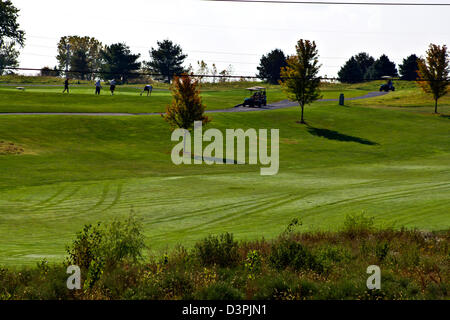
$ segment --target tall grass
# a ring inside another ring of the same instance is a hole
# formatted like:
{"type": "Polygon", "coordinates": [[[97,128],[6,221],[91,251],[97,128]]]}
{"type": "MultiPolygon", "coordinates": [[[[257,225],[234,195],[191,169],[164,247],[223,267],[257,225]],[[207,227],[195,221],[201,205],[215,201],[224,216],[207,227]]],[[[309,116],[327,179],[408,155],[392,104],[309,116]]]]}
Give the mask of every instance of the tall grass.
{"type": "Polygon", "coordinates": [[[181,246],[163,255],[152,255],[147,259],[141,259],[144,248],[141,241],[141,226],[133,215],[124,220],[117,220],[105,226],[84,226],[68,249],[68,259],[65,263],[52,265],[44,260],[33,268],[13,269],[0,268],[0,299],[223,299],[227,300],[246,299],[272,299],[283,300],[306,299],[448,299],[450,291],[449,274],[449,249],[450,231],[435,233],[426,233],[413,230],[374,229],[365,215],[347,217],[343,231],[322,233],[302,233],[291,228],[272,241],[261,240],[239,243],[233,240],[232,233],[206,237],[197,243],[195,247],[189,250],[181,246]],[[80,265],[82,272],[82,290],[68,290],[66,286],[66,266],[75,263],[80,265]],[[369,290],[366,286],[366,267],[375,264],[382,269],[381,290],[369,290]]]}

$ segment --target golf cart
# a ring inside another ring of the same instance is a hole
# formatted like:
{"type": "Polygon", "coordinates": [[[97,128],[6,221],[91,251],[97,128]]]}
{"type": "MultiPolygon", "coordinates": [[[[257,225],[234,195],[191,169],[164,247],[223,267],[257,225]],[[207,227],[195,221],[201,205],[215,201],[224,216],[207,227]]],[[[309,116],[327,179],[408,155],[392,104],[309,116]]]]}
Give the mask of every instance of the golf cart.
{"type": "Polygon", "coordinates": [[[246,89],[250,91],[251,95],[250,97],[245,99],[243,103],[243,106],[255,107],[255,106],[259,107],[268,105],[267,104],[266,93],[266,88],[262,87],[255,86],[255,87],[248,88],[246,89]]]}
{"type": "Polygon", "coordinates": [[[379,91],[381,92],[382,91],[388,92],[389,91],[395,91],[395,87],[393,85],[392,81],[392,77],[390,76],[384,76],[381,78],[388,80],[386,84],[382,84],[380,87],[379,91]]]}

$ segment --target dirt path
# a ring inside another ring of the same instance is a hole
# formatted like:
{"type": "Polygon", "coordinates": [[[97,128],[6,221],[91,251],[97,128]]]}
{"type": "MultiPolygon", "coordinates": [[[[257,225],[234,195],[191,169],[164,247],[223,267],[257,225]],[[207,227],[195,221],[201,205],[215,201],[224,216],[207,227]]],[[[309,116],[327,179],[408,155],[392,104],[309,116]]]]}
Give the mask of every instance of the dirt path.
{"type": "MultiPolygon", "coordinates": [[[[100,113],[64,112],[0,112],[0,115],[69,115],[92,116],[131,116],[154,115],[158,115],[163,114],[158,112],[150,113],[106,113],[98,112],[100,113]]],[[[213,110],[206,111],[206,113],[229,112],[240,112],[263,111],[272,110],[291,107],[298,106],[298,103],[287,100],[277,102],[273,103],[264,107],[259,108],[243,107],[239,105],[233,108],[213,110]]],[[[362,96],[350,98],[346,98],[347,101],[351,100],[355,100],[366,99],[385,95],[388,92],[382,92],[374,91],[362,96]]],[[[319,102],[326,102],[339,101],[339,99],[320,99],[319,102]]]]}

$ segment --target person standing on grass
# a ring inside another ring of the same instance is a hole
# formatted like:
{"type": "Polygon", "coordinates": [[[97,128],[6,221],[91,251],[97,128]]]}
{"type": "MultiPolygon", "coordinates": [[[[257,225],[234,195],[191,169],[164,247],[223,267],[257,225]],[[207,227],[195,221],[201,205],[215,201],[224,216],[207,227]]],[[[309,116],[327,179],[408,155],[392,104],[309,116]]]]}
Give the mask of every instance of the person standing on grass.
{"type": "Polygon", "coordinates": [[[101,82],[99,79],[95,84],[96,88],[95,94],[98,95],[100,95],[101,87],[102,89],[101,82]]]}
{"type": "Polygon", "coordinates": [[[143,93],[146,92],[147,92],[147,96],[149,96],[149,93],[151,96],[152,89],[153,89],[151,85],[146,85],[143,90],[140,94],[141,97],[143,93]]]}
{"type": "Polygon", "coordinates": [[[110,82],[110,87],[111,95],[115,95],[114,94],[116,83],[114,79],[110,82]]]}
{"type": "Polygon", "coordinates": [[[69,80],[67,77],[64,83],[64,88],[63,92],[64,94],[66,90],[68,94],[69,92],[69,80]]]}

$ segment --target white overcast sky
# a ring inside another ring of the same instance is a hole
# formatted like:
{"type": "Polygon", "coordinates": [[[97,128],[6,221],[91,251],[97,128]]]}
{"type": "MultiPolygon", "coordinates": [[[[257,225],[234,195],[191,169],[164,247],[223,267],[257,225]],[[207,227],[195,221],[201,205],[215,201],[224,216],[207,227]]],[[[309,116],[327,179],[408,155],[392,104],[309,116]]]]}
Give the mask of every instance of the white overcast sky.
{"type": "MultiPolygon", "coordinates": [[[[60,37],[66,35],[94,36],[105,44],[124,42],[130,46],[132,51],[141,54],[141,60],[149,60],[149,48],[155,47],[158,40],[169,39],[180,45],[188,56],[187,64],[191,63],[196,69],[196,61],[203,59],[210,65],[215,62],[220,71],[231,64],[235,75],[254,75],[261,56],[276,48],[280,48],[287,54],[293,54],[298,39],[316,40],[322,65],[321,75],[336,76],[339,67],[352,55],[364,51],[377,58],[385,52],[397,64],[410,54],[423,55],[430,43],[450,45],[450,6],[432,7],[391,7],[369,6],[277,4],[211,2],[198,0],[77,0],[73,1],[51,0],[12,0],[13,4],[21,10],[19,22],[27,37],[26,45],[20,56],[20,67],[37,68],[56,65],[56,45],[60,37]]],[[[383,0],[395,2],[450,3],[450,0],[383,0]]]]}

